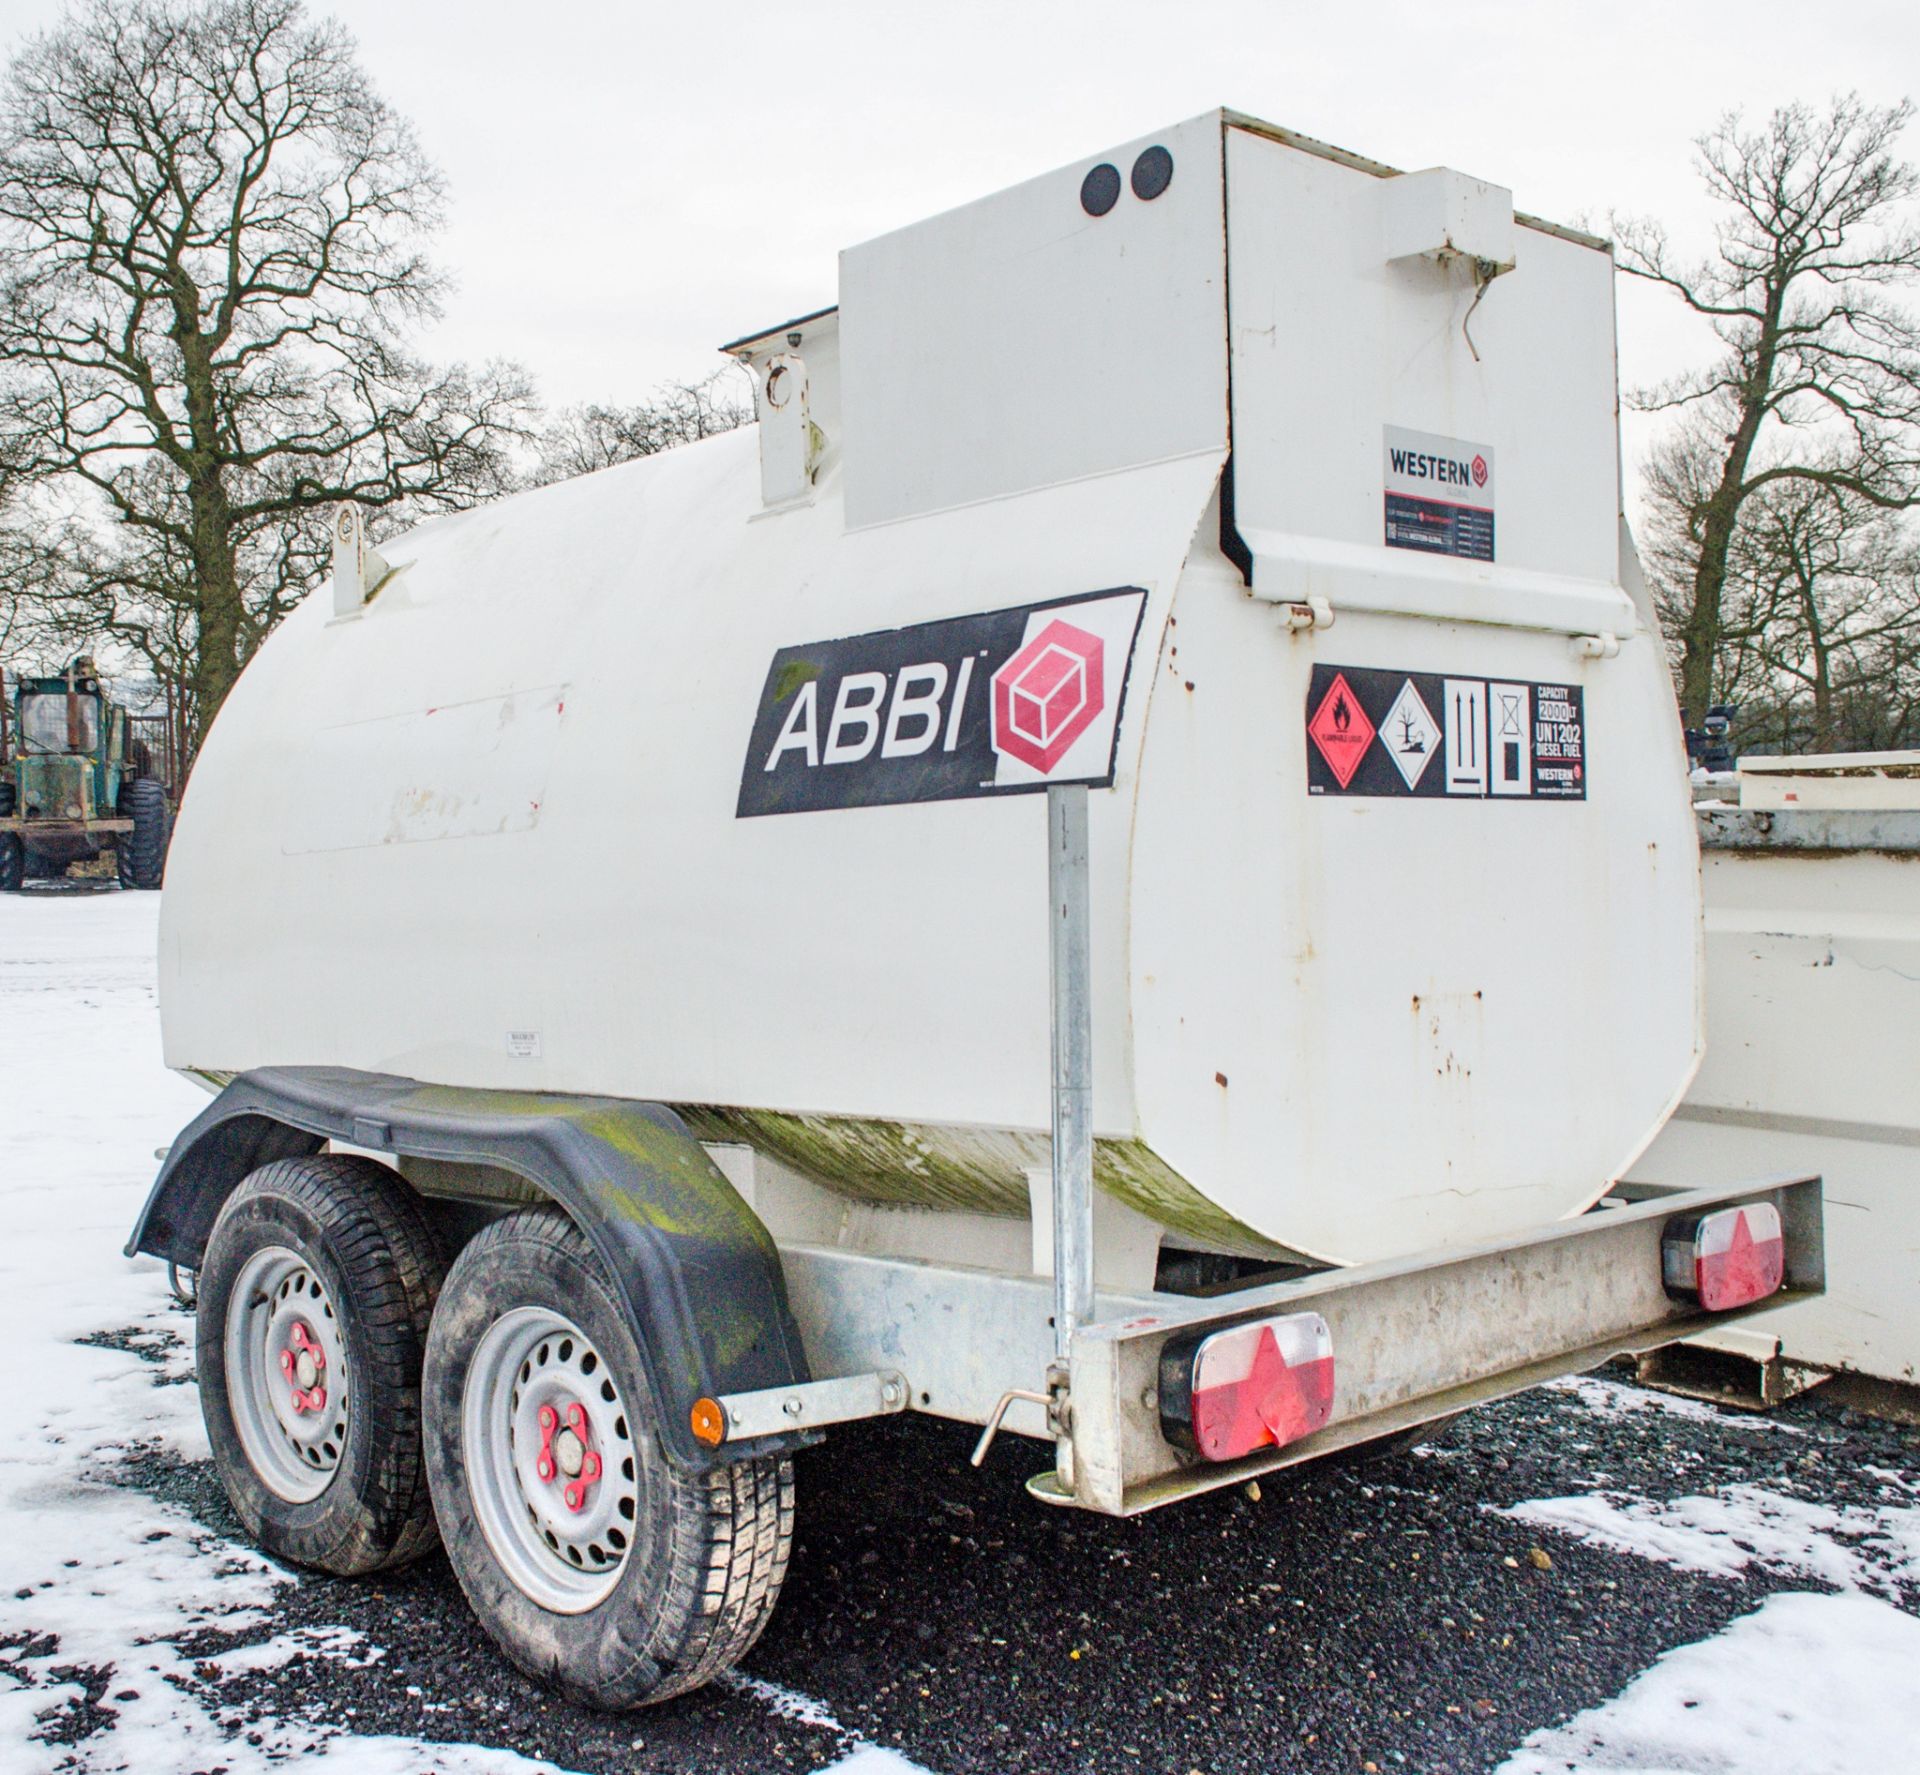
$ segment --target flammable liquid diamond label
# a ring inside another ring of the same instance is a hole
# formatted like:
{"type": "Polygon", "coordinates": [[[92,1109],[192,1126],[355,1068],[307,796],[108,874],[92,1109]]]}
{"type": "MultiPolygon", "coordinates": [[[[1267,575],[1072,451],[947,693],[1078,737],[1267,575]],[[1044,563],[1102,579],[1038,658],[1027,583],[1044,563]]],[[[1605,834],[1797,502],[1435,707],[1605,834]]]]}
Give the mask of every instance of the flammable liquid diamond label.
{"type": "Polygon", "coordinates": [[[1320,699],[1318,708],[1308,721],[1307,732],[1341,789],[1347,788],[1363,761],[1377,729],[1342,674],[1336,674],[1320,699]]]}

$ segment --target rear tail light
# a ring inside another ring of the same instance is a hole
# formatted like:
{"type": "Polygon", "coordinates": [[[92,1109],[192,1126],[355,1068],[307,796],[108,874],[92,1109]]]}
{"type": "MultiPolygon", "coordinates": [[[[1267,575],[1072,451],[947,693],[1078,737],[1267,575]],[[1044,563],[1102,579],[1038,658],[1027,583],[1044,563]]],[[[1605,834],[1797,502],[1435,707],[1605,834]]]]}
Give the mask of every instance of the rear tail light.
{"type": "Polygon", "coordinates": [[[1285,1446],[1317,1431],[1329,1421],[1334,1391],[1334,1362],[1330,1332],[1321,1314],[1305,1312],[1243,1324],[1192,1338],[1172,1339],[1161,1354],[1159,1402],[1162,1429],[1169,1441],[1210,1461],[1228,1461],[1266,1447],[1285,1446]]]}
{"type": "Polygon", "coordinates": [[[1774,1205],[1762,1203],[1720,1210],[1703,1216],[1679,1218],[1667,1224],[1662,1239],[1663,1280],[1670,1295],[1695,1302],[1707,1312],[1727,1311],[1765,1298],[1780,1290],[1784,1279],[1784,1250],[1781,1218],[1774,1205]]]}

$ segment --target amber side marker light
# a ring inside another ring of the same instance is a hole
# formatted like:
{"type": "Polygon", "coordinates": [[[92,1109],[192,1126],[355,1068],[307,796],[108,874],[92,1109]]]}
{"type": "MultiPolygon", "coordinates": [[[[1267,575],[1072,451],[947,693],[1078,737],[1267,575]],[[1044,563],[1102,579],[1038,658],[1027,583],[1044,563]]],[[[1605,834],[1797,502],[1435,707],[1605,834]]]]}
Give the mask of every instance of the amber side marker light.
{"type": "Polygon", "coordinates": [[[717,1447],[725,1441],[727,1433],[727,1422],[724,1408],[714,1399],[704,1397],[697,1400],[690,1409],[691,1430],[696,1440],[707,1447],[717,1447]]]}
{"type": "Polygon", "coordinates": [[[1760,1203],[1725,1209],[1701,1216],[1680,1217],[1666,1224],[1662,1239],[1663,1282],[1670,1296],[1695,1303],[1706,1312],[1729,1311],[1777,1293],[1784,1283],[1784,1243],[1780,1214],[1772,1204],[1760,1203]]]}

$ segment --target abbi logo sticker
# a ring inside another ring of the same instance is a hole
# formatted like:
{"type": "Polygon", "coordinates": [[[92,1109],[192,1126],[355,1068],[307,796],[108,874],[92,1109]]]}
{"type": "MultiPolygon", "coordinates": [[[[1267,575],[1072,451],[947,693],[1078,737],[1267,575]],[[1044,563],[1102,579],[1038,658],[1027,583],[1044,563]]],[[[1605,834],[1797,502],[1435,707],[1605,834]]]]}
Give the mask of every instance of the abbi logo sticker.
{"type": "Polygon", "coordinates": [[[995,750],[1025,764],[1044,775],[1051,772],[1071,746],[1097,718],[1104,706],[1103,667],[1104,645],[1100,637],[1055,618],[993,677],[992,742],[995,750]]]}
{"type": "Polygon", "coordinates": [[[1021,606],[778,650],[768,671],[742,772],[737,817],[976,797],[1031,790],[1060,782],[1111,783],[1128,675],[1147,594],[1130,587],[1047,604],[1021,606]]]}

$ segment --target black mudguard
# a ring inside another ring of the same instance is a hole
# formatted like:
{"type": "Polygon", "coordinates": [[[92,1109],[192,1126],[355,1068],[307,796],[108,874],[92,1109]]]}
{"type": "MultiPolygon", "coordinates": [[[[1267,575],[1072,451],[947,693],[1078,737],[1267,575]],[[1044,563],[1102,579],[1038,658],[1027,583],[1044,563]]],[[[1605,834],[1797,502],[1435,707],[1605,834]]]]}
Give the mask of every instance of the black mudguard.
{"type": "Polygon", "coordinates": [[[678,1463],[703,1469],[815,1440],[804,1434],[708,1449],[692,1436],[688,1412],[696,1399],[805,1382],[810,1377],[772,1237],[675,1113],[663,1106],[623,1100],[424,1085],[401,1077],[336,1068],[289,1067],[254,1070],[236,1077],[172,1145],[126,1249],[197,1268],[219,1209],[244,1176],[272,1160],[316,1151],[327,1139],[406,1156],[495,1166],[531,1182],[570,1215],[592,1242],[631,1313],[660,1412],[663,1446],[678,1463]]]}

